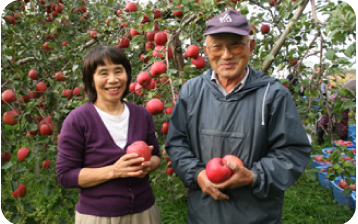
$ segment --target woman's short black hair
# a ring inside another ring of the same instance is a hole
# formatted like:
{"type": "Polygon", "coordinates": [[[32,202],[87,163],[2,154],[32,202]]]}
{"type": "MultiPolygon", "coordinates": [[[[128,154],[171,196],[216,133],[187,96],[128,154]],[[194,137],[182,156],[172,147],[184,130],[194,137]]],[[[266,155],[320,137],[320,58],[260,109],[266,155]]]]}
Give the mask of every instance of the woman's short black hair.
{"type": "Polygon", "coordinates": [[[123,101],[124,97],[130,92],[129,87],[131,80],[131,73],[132,71],[130,62],[126,55],[122,51],[117,48],[113,46],[103,45],[99,45],[90,50],[84,60],[82,73],[83,77],[83,81],[85,88],[86,93],[89,99],[89,101],[94,103],[97,99],[97,93],[94,84],[93,77],[96,70],[99,65],[104,66],[106,61],[112,62],[114,64],[118,64],[123,65],[126,71],[127,75],[127,82],[125,91],[121,99],[123,101]]]}

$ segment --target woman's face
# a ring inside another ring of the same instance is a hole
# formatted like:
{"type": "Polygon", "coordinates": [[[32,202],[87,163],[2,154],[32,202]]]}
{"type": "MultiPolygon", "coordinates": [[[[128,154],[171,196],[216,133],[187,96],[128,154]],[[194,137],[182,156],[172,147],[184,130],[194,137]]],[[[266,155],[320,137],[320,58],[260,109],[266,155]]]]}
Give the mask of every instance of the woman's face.
{"type": "Polygon", "coordinates": [[[96,90],[97,94],[97,98],[96,103],[110,103],[117,104],[121,99],[126,88],[127,82],[127,74],[125,68],[120,64],[113,64],[110,60],[105,60],[105,66],[100,65],[97,67],[95,72],[93,76],[94,86],[96,90]]]}

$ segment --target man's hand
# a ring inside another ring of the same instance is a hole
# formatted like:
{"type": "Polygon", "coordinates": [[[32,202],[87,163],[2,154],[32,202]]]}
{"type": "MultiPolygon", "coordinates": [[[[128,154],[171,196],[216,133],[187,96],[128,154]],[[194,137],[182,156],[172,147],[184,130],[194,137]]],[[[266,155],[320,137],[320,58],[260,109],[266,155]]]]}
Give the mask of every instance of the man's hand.
{"type": "Polygon", "coordinates": [[[197,178],[197,182],[204,194],[209,195],[214,199],[217,200],[222,200],[229,199],[228,195],[225,194],[221,192],[221,191],[214,187],[212,182],[207,178],[206,172],[207,171],[203,170],[198,174],[197,178]]]}
{"type": "Polygon", "coordinates": [[[239,188],[245,186],[251,186],[253,179],[253,175],[251,171],[244,167],[239,166],[235,163],[227,161],[227,166],[236,172],[226,181],[220,184],[212,184],[214,188],[221,189],[227,189],[225,188],[234,189],[239,188]]]}

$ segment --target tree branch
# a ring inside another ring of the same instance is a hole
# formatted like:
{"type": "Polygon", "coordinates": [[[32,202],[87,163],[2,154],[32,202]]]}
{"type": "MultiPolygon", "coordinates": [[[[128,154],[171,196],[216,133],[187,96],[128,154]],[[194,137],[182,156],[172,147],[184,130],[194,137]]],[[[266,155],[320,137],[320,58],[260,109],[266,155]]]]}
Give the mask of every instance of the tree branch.
{"type": "MultiPolygon", "coordinates": [[[[274,59],[277,55],[277,54],[284,43],[287,35],[291,32],[290,28],[295,24],[291,21],[290,21],[287,26],[283,33],[280,37],[276,44],[271,51],[270,54],[274,56],[274,59]]],[[[293,19],[297,20],[301,15],[306,6],[307,6],[308,0],[306,0],[300,4],[297,9],[292,19],[293,19]]],[[[262,72],[266,72],[270,67],[273,61],[273,59],[271,60],[266,59],[263,64],[263,66],[261,69],[262,72]]]]}
{"type": "Polygon", "coordinates": [[[316,25],[320,24],[322,25],[326,25],[329,23],[324,23],[318,20],[315,7],[315,0],[310,0],[311,4],[312,12],[313,18],[314,16],[315,23],[316,25]]]}

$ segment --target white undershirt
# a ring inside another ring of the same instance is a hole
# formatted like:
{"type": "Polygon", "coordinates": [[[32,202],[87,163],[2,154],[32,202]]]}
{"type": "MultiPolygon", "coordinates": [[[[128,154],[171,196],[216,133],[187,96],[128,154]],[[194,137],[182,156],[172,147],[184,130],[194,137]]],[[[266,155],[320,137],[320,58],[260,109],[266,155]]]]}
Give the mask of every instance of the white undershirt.
{"type": "Polygon", "coordinates": [[[96,106],[95,107],[98,113],[105,125],[115,143],[121,148],[123,149],[125,146],[127,142],[128,131],[129,123],[129,119],[130,113],[128,108],[124,102],[124,109],[123,113],[119,116],[112,115],[105,112],[101,110],[96,106]]]}

